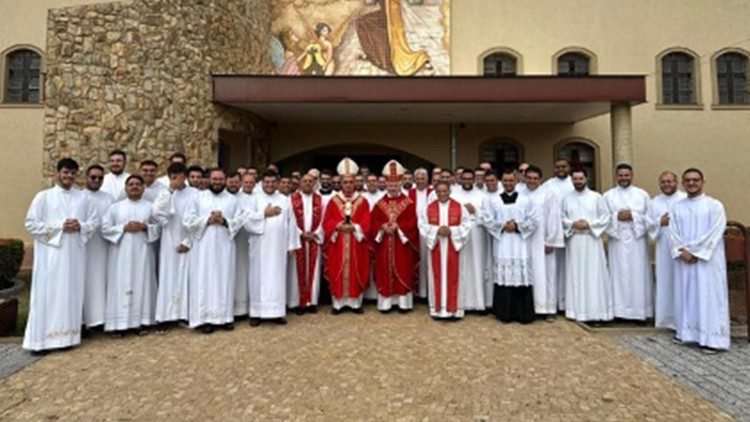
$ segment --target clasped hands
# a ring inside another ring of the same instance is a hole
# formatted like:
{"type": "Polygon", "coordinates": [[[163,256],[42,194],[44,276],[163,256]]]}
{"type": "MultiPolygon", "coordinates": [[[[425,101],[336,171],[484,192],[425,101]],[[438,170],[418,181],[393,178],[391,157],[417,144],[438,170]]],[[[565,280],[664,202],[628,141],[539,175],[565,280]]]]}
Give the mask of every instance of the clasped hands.
{"type": "Polygon", "coordinates": [[[682,248],[680,250],[680,254],[679,258],[684,262],[688,264],[694,264],[698,262],[698,258],[687,250],[688,249],[682,248]]]}
{"type": "Polygon", "coordinates": [[[226,220],[223,216],[221,211],[212,211],[210,216],[208,220],[208,225],[226,225],[226,220]]]}
{"type": "Polygon", "coordinates": [[[451,231],[449,227],[447,226],[440,226],[437,232],[438,236],[444,237],[448,237],[451,235],[451,231]]]}
{"type": "Polygon", "coordinates": [[[399,228],[398,224],[394,222],[387,222],[389,223],[385,223],[381,226],[381,230],[385,233],[388,234],[392,234],[396,232],[399,228]]]}
{"type": "Polygon", "coordinates": [[[136,233],[147,230],[147,225],[141,222],[137,221],[131,221],[124,225],[124,231],[128,233],[136,233]]]}
{"type": "Polygon", "coordinates": [[[264,215],[267,219],[268,218],[274,217],[280,215],[282,211],[281,207],[272,205],[273,204],[268,204],[264,211],[264,215]]]}
{"type": "Polygon", "coordinates": [[[517,231],[518,230],[518,226],[517,222],[513,219],[512,219],[510,220],[509,220],[504,224],[502,228],[502,232],[513,233],[517,231]]]}
{"type": "Polygon", "coordinates": [[[78,220],[76,219],[66,219],[64,222],[63,227],[63,231],[67,233],[78,232],[80,231],[80,224],[78,220]]]}
{"type": "Polygon", "coordinates": [[[589,224],[586,220],[582,219],[581,219],[574,221],[572,225],[573,229],[580,231],[585,231],[589,229],[590,228],[589,224]]]}
{"type": "Polygon", "coordinates": [[[349,224],[342,222],[343,223],[339,223],[336,227],[336,231],[342,232],[345,233],[351,233],[355,231],[355,228],[353,224],[349,224]]]}
{"type": "Polygon", "coordinates": [[[632,213],[631,211],[627,209],[622,209],[624,210],[620,210],[617,214],[617,217],[619,221],[632,221],[633,219],[632,213]]]}

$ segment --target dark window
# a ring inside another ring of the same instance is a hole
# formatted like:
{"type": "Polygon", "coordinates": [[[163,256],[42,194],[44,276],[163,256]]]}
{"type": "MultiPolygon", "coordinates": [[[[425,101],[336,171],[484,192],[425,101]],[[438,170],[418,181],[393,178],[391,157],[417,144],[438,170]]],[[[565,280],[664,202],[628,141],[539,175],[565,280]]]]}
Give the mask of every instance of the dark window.
{"type": "Polygon", "coordinates": [[[5,96],[5,102],[12,103],[39,103],[41,90],[40,82],[41,66],[41,56],[32,50],[24,49],[13,51],[7,55],[7,82],[5,96]]]}
{"type": "Polygon", "coordinates": [[[501,172],[506,169],[517,169],[521,161],[519,149],[514,145],[510,143],[501,141],[497,141],[483,147],[481,154],[481,161],[486,161],[492,164],[492,168],[501,172]]]}
{"type": "Polygon", "coordinates": [[[679,52],[668,54],[662,58],[662,102],[665,104],[696,104],[694,84],[695,79],[694,70],[694,58],[688,54],[679,52]]]}
{"type": "Polygon", "coordinates": [[[582,168],[586,170],[588,177],[588,185],[591,190],[596,190],[596,152],[595,148],[585,143],[573,141],[563,146],[558,152],[558,157],[567,159],[571,166],[571,169],[582,168]]]}
{"type": "Polygon", "coordinates": [[[558,76],[588,76],[590,72],[589,67],[589,58],[585,55],[578,53],[566,53],[557,58],[557,66],[558,76]]]}
{"type": "Polygon", "coordinates": [[[517,59],[509,54],[499,53],[495,53],[489,55],[484,58],[484,76],[515,76],[517,73],[517,59]]]}
{"type": "Polygon", "coordinates": [[[748,57],[739,53],[730,52],[721,55],[716,60],[716,67],[718,83],[719,104],[746,104],[750,103],[750,96],[747,83],[748,77],[748,57]]]}

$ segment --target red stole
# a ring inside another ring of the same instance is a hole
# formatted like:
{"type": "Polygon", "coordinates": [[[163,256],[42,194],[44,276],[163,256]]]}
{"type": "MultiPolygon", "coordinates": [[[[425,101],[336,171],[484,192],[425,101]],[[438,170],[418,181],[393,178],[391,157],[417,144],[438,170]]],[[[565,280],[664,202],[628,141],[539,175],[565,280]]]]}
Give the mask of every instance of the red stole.
{"type": "MultiPolygon", "coordinates": [[[[447,246],[447,311],[453,313],[457,312],[458,308],[458,295],[459,253],[455,248],[452,241],[448,237],[447,246]]],[[[438,240],[431,253],[433,274],[434,292],[434,307],[438,312],[442,309],[441,298],[441,281],[442,277],[441,270],[441,249],[438,236],[438,240]]],[[[456,200],[449,199],[448,222],[448,226],[459,226],[461,222],[461,218],[462,206],[456,200]]],[[[431,225],[440,226],[440,213],[439,206],[440,202],[436,200],[431,203],[427,208],[428,223],[431,225]]]]}
{"type": "MultiPolygon", "coordinates": [[[[417,189],[415,188],[411,188],[413,189],[409,189],[408,194],[409,199],[416,205],[417,203],[417,189]]],[[[427,186],[425,190],[426,190],[426,195],[425,199],[426,201],[433,189],[432,186],[427,186]]]]}
{"type": "MultiPolygon", "coordinates": [[[[313,279],[316,267],[319,244],[315,241],[306,241],[301,238],[302,248],[295,251],[297,278],[300,299],[299,303],[301,308],[311,304],[311,298],[313,279]]],[[[295,191],[290,198],[293,212],[299,229],[303,232],[305,231],[304,220],[304,207],[301,193],[295,191]]],[[[311,230],[313,231],[320,225],[322,216],[322,198],[318,193],[313,193],[312,198],[312,221],[311,230]]]]}

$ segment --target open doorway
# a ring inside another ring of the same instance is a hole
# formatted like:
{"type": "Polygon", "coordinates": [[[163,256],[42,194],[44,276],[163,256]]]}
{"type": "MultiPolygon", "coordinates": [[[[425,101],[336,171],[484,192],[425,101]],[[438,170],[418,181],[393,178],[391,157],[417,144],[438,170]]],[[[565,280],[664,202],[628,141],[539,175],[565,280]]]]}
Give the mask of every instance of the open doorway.
{"type": "Polygon", "coordinates": [[[231,171],[236,169],[241,166],[246,166],[250,163],[251,153],[249,135],[245,133],[220,129],[219,131],[218,166],[226,171],[231,171]]]}
{"type": "Polygon", "coordinates": [[[380,174],[382,169],[387,162],[392,159],[398,160],[404,167],[413,171],[418,168],[423,167],[430,171],[435,164],[419,156],[393,148],[377,144],[342,144],[311,149],[288,157],[281,160],[277,163],[283,174],[296,170],[306,170],[310,168],[328,169],[334,172],[341,159],[345,157],[350,157],[360,166],[367,165],[373,173],[380,174]]]}

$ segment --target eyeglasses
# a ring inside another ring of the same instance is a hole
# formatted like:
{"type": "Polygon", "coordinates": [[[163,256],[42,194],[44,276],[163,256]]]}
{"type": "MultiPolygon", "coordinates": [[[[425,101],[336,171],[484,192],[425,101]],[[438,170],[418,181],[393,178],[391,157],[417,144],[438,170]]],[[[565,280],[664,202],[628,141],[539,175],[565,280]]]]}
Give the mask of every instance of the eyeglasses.
{"type": "Polygon", "coordinates": [[[89,176],[88,178],[93,181],[96,181],[103,180],[103,176],[89,176]]]}

